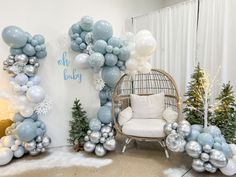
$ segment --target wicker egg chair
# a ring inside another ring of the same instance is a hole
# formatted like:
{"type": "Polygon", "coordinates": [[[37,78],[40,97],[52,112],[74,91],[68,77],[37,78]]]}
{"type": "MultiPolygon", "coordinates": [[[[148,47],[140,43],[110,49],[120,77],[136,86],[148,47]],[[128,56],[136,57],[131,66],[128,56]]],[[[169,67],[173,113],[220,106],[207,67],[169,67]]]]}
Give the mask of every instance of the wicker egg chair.
{"type": "Polygon", "coordinates": [[[112,98],[113,108],[112,110],[115,127],[118,132],[126,137],[125,144],[123,148],[122,152],[125,152],[127,146],[132,140],[136,141],[157,141],[164,148],[167,159],[169,156],[165,143],[165,137],[160,138],[140,137],[127,135],[122,132],[122,128],[118,122],[118,118],[119,112],[130,106],[131,101],[130,100],[130,95],[133,94],[144,96],[160,93],[165,93],[165,107],[172,107],[172,109],[179,113],[180,111],[180,99],[175,81],[173,79],[169,74],[162,70],[158,69],[152,69],[150,73],[146,74],[136,74],[135,76],[131,76],[126,74],[123,75],[117,83],[114,89],[112,98]]]}

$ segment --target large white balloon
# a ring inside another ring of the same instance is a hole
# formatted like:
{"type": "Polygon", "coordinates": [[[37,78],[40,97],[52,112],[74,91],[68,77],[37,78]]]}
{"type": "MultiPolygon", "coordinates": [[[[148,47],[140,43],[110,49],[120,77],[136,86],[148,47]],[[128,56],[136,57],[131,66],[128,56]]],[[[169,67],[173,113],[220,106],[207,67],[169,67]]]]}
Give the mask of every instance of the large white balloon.
{"type": "Polygon", "coordinates": [[[138,65],[137,61],[134,59],[129,59],[126,63],[126,67],[128,71],[135,71],[137,69],[138,65]]]}
{"type": "Polygon", "coordinates": [[[88,61],[89,55],[85,53],[82,53],[80,54],[75,57],[75,63],[78,68],[82,69],[86,69],[90,68],[89,62],[88,61]]]}
{"type": "Polygon", "coordinates": [[[146,62],[147,63],[143,64],[140,70],[141,73],[146,74],[150,72],[152,67],[150,63],[146,62]]]}
{"type": "Polygon", "coordinates": [[[146,57],[144,56],[149,56],[153,54],[156,48],[156,41],[154,37],[152,36],[145,36],[136,40],[135,49],[136,53],[141,56],[146,57]]]}
{"type": "Polygon", "coordinates": [[[0,148],[0,166],[8,164],[12,159],[13,157],[13,151],[12,153],[11,149],[4,147],[2,148],[0,148]]]}
{"type": "Polygon", "coordinates": [[[229,159],[228,162],[227,166],[223,168],[220,168],[220,171],[224,174],[228,176],[234,176],[232,175],[236,174],[236,163],[231,159],[229,159]]]}
{"type": "Polygon", "coordinates": [[[152,33],[150,31],[146,30],[142,30],[138,32],[135,36],[135,41],[146,36],[152,36],[152,33]]]}
{"type": "Polygon", "coordinates": [[[9,135],[7,136],[5,136],[1,138],[1,141],[4,147],[8,147],[11,148],[11,146],[15,144],[15,138],[14,140],[13,136],[9,135]]]}
{"type": "Polygon", "coordinates": [[[24,107],[20,112],[20,114],[24,117],[30,117],[34,112],[33,108],[31,107],[24,107]]]}
{"type": "Polygon", "coordinates": [[[45,98],[45,92],[43,88],[39,86],[32,86],[34,87],[30,87],[27,92],[26,95],[29,100],[34,103],[38,103],[42,102],[45,98]]]}

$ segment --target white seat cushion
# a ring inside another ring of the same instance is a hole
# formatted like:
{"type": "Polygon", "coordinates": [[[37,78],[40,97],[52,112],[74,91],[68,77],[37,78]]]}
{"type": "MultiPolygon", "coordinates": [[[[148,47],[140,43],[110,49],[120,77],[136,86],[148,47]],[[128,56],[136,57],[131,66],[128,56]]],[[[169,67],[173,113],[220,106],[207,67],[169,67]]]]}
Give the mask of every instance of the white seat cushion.
{"type": "Polygon", "coordinates": [[[163,120],[164,118],[167,122],[172,123],[177,121],[178,117],[178,113],[175,111],[170,107],[168,107],[163,113],[163,120]]]}
{"type": "Polygon", "coordinates": [[[127,107],[127,108],[120,112],[119,114],[118,121],[120,126],[122,126],[131,119],[132,119],[132,108],[131,107],[127,107]]]}
{"type": "Polygon", "coordinates": [[[165,137],[165,132],[164,134],[163,128],[166,123],[167,122],[163,119],[131,119],[123,125],[122,130],[124,134],[129,135],[141,137],[145,137],[156,138],[165,137]]]}

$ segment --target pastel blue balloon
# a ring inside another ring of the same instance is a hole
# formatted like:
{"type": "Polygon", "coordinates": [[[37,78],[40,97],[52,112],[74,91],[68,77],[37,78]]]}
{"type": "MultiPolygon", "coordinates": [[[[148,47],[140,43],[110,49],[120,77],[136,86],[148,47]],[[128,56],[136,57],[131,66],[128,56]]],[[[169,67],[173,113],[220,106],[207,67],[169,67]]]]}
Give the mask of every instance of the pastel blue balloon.
{"type": "Polygon", "coordinates": [[[222,144],[220,143],[222,143],[222,139],[219,135],[219,137],[214,137],[214,142],[222,144]]]}
{"type": "Polygon", "coordinates": [[[29,44],[32,40],[32,35],[30,33],[26,32],[25,33],[27,36],[27,41],[29,44]]]}
{"type": "Polygon", "coordinates": [[[42,136],[44,132],[43,131],[41,128],[37,128],[36,131],[36,135],[38,136],[42,136]]]}
{"type": "Polygon", "coordinates": [[[82,52],[82,50],[81,50],[79,45],[74,41],[71,41],[71,49],[76,52],[82,52]]]}
{"type": "Polygon", "coordinates": [[[129,59],[130,55],[130,52],[128,48],[127,47],[123,47],[121,48],[120,49],[120,54],[118,56],[121,61],[125,61],[129,59]]]}
{"type": "Polygon", "coordinates": [[[19,140],[20,139],[21,141],[25,141],[27,142],[32,140],[37,136],[36,132],[37,128],[36,124],[33,122],[23,122],[19,124],[16,129],[15,133],[19,140]]]}
{"type": "Polygon", "coordinates": [[[21,28],[14,26],[9,26],[5,28],[4,28],[2,33],[2,37],[5,43],[11,47],[14,48],[20,48],[26,45],[27,41],[27,39],[28,39],[26,34],[21,28]]]}
{"type": "Polygon", "coordinates": [[[108,101],[107,99],[100,99],[100,103],[102,106],[106,104],[108,101]]]}
{"type": "Polygon", "coordinates": [[[113,50],[113,54],[118,55],[119,55],[121,51],[120,48],[116,47],[114,47],[113,50]]]}
{"type": "Polygon", "coordinates": [[[11,126],[12,129],[15,129],[17,125],[15,124],[17,123],[12,123],[11,126]]]}
{"type": "Polygon", "coordinates": [[[23,53],[29,56],[34,56],[36,52],[34,47],[30,44],[26,44],[23,48],[23,53]]]}
{"type": "Polygon", "coordinates": [[[205,132],[210,134],[214,137],[217,137],[221,135],[221,130],[216,126],[209,126],[205,128],[204,131],[205,132]]]}
{"type": "Polygon", "coordinates": [[[35,51],[38,52],[42,50],[42,49],[40,45],[36,45],[38,46],[35,46],[35,51]]]}
{"type": "Polygon", "coordinates": [[[89,123],[89,128],[93,131],[99,131],[101,128],[101,121],[99,119],[95,118],[93,119],[91,119],[89,123]]]}
{"type": "Polygon", "coordinates": [[[108,45],[112,45],[111,46],[120,48],[121,46],[121,39],[116,37],[111,37],[108,41],[108,45]]]}
{"type": "Polygon", "coordinates": [[[107,21],[103,20],[101,20],[97,21],[94,25],[93,29],[92,33],[93,31],[93,36],[94,40],[99,40],[99,39],[107,41],[108,39],[112,37],[113,33],[112,25],[107,21]]]}
{"type": "Polygon", "coordinates": [[[126,70],[126,66],[121,66],[120,69],[121,71],[125,71],[126,70]]]}
{"type": "Polygon", "coordinates": [[[115,66],[118,60],[117,56],[113,54],[107,53],[105,56],[105,64],[109,66],[115,66]]]}
{"type": "Polygon", "coordinates": [[[202,146],[206,145],[206,144],[211,146],[212,147],[214,143],[214,140],[211,134],[207,133],[201,133],[198,137],[198,141],[202,146]]]}
{"type": "Polygon", "coordinates": [[[114,48],[110,45],[109,44],[106,48],[106,52],[108,53],[112,53],[113,49],[114,48]]]}
{"type": "Polygon", "coordinates": [[[39,59],[45,58],[47,55],[47,51],[43,50],[40,50],[42,51],[36,52],[36,57],[39,59]]]}
{"type": "Polygon", "coordinates": [[[106,103],[105,106],[109,106],[112,107],[112,102],[110,101],[106,103]]]}
{"type": "Polygon", "coordinates": [[[219,143],[215,142],[213,146],[213,150],[214,149],[221,151],[222,151],[222,145],[219,143]]]}
{"type": "Polygon", "coordinates": [[[30,117],[31,119],[35,121],[38,120],[38,114],[34,112],[30,117]]]}
{"type": "Polygon", "coordinates": [[[99,98],[105,100],[107,99],[107,95],[105,91],[100,91],[99,94],[99,98]]]}
{"type": "Polygon", "coordinates": [[[88,59],[89,65],[94,68],[101,68],[104,64],[105,60],[104,56],[100,53],[97,52],[93,53],[92,53],[88,59]]]}
{"type": "Polygon", "coordinates": [[[85,36],[86,36],[88,32],[84,31],[80,34],[80,38],[81,37],[84,42],[85,40],[85,36]]]}
{"type": "Polygon", "coordinates": [[[38,34],[37,34],[35,35],[34,35],[32,39],[37,41],[38,43],[38,45],[44,44],[45,43],[45,39],[42,35],[38,34]]]}
{"type": "Polygon", "coordinates": [[[73,34],[71,36],[72,41],[73,40],[77,40],[75,39],[81,36],[77,33],[73,34]]]}
{"type": "Polygon", "coordinates": [[[81,43],[80,45],[80,49],[83,50],[87,48],[87,45],[85,43],[81,43]]]}
{"type": "Polygon", "coordinates": [[[192,127],[191,128],[196,130],[200,132],[201,134],[203,131],[203,126],[198,124],[194,124],[190,126],[192,127]]]}
{"type": "Polygon", "coordinates": [[[97,40],[94,44],[93,49],[96,53],[97,52],[104,54],[106,53],[106,48],[107,44],[106,41],[102,40],[97,40]]]}
{"type": "Polygon", "coordinates": [[[71,27],[71,31],[74,35],[74,33],[80,34],[82,31],[79,23],[76,23],[72,25],[71,27]]]}
{"type": "Polygon", "coordinates": [[[97,116],[100,121],[105,124],[107,124],[111,122],[112,122],[112,108],[108,106],[102,106],[98,111],[97,116]]]}
{"type": "Polygon", "coordinates": [[[92,32],[88,32],[85,37],[85,42],[88,44],[92,43],[93,39],[93,35],[92,32]]]}
{"type": "Polygon", "coordinates": [[[46,48],[45,44],[41,44],[43,45],[40,45],[41,49],[42,50],[46,50],[46,48]]]}
{"type": "Polygon", "coordinates": [[[11,55],[18,55],[23,53],[22,49],[20,48],[10,48],[10,51],[11,55]]]}
{"type": "Polygon", "coordinates": [[[30,118],[26,118],[26,120],[25,118],[23,122],[32,122],[33,124],[34,120],[30,118]]]}
{"type": "Polygon", "coordinates": [[[225,143],[222,143],[222,150],[226,157],[228,158],[232,158],[233,154],[231,147],[230,148],[229,144],[225,143]]]}
{"type": "Polygon", "coordinates": [[[119,60],[116,65],[119,67],[120,67],[124,66],[124,62],[119,60]]]}
{"type": "Polygon", "coordinates": [[[40,126],[40,127],[42,130],[46,130],[46,126],[44,122],[42,122],[40,126]]]}
{"type": "Polygon", "coordinates": [[[79,46],[83,41],[81,37],[77,37],[75,41],[79,46]]]}
{"type": "Polygon", "coordinates": [[[223,135],[220,136],[222,143],[226,143],[226,140],[223,135]]]}
{"type": "Polygon", "coordinates": [[[16,113],[13,118],[13,122],[21,122],[26,118],[22,116],[18,113],[16,113]]]}
{"type": "Polygon", "coordinates": [[[40,77],[36,75],[34,76],[29,78],[29,81],[33,82],[33,85],[39,85],[41,81],[40,77]]]}
{"type": "Polygon", "coordinates": [[[23,156],[25,152],[24,148],[22,147],[24,146],[19,146],[17,150],[15,151],[14,152],[14,157],[19,158],[23,156]]]}
{"type": "Polygon", "coordinates": [[[93,21],[92,17],[88,16],[84,16],[84,18],[83,16],[80,22],[80,26],[82,30],[87,31],[91,31],[93,26],[93,21]]]}
{"type": "Polygon", "coordinates": [[[200,132],[194,129],[192,129],[190,134],[187,138],[187,141],[197,141],[198,137],[200,134],[200,132]]]}
{"type": "Polygon", "coordinates": [[[110,87],[113,87],[111,88],[115,87],[116,84],[119,79],[121,74],[120,69],[116,66],[110,67],[106,66],[108,67],[104,67],[102,70],[102,75],[101,73],[103,81],[110,87]]]}

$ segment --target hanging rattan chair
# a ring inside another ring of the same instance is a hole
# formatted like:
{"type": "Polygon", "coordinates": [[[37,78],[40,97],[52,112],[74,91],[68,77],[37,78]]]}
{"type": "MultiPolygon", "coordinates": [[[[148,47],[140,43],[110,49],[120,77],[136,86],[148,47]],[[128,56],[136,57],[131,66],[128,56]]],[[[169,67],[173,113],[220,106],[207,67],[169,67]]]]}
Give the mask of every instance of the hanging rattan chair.
{"type": "Polygon", "coordinates": [[[131,76],[126,74],[123,75],[117,83],[114,89],[112,98],[113,108],[113,117],[116,130],[122,135],[126,136],[125,144],[123,148],[122,152],[125,152],[127,146],[132,140],[143,141],[155,141],[159,142],[162,147],[164,148],[167,159],[169,156],[165,143],[165,137],[158,138],[142,137],[133,136],[127,135],[122,132],[122,128],[119,124],[117,119],[118,119],[119,112],[130,106],[131,101],[130,100],[130,95],[133,94],[144,96],[161,93],[165,93],[165,108],[170,107],[174,110],[179,113],[180,109],[180,100],[176,84],[172,77],[164,71],[159,69],[152,69],[150,73],[146,74],[136,74],[135,76],[131,76]]]}

